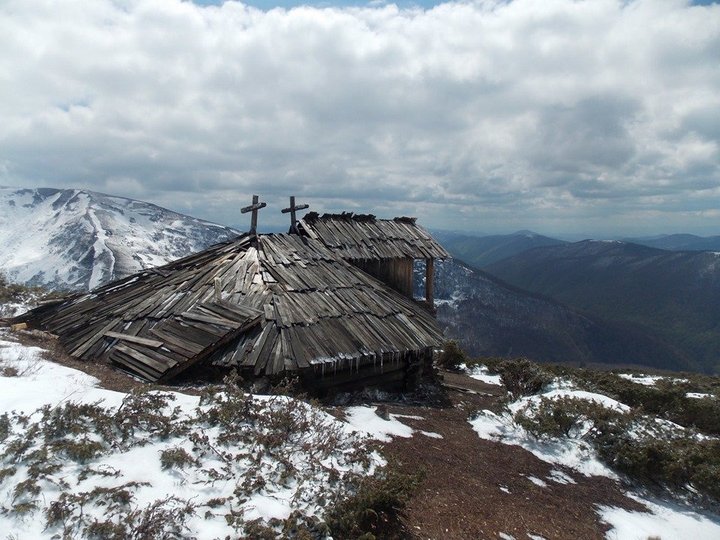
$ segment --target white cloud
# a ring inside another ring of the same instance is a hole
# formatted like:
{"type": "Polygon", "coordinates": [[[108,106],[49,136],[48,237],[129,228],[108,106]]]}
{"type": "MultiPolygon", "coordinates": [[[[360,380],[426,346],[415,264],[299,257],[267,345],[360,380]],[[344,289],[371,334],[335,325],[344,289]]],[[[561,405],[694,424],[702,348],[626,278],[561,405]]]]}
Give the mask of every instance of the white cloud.
{"type": "MultiPolygon", "coordinates": [[[[381,214],[419,214],[426,225],[491,230],[497,228],[667,227],[710,228],[718,200],[696,196],[720,185],[720,68],[720,6],[690,6],[681,0],[526,0],[447,3],[428,11],[395,7],[257,10],[235,2],[206,7],[176,0],[34,0],[7,0],[0,5],[0,184],[31,186],[85,187],[144,199],[226,223],[242,222],[237,210],[254,191],[280,206],[293,193],[319,210],[352,207],[381,214]]],[[[267,212],[266,220],[282,223],[279,212],[267,212]]]]}

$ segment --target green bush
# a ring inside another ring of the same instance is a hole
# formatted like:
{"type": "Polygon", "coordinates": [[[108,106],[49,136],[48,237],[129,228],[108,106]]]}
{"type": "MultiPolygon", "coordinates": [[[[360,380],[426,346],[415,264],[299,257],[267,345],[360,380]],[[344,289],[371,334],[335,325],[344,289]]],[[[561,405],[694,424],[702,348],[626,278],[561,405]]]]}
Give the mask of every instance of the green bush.
{"type": "Polygon", "coordinates": [[[710,397],[700,398],[692,398],[682,397],[668,413],[668,417],[675,422],[685,426],[693,427],[709,435],[720,435],[720,399],[710,397]]]}
{"type": "Polygon", "coordinates": [[[411,475],[398,472],[395,467],[389,465],[374,476],[364,477],[360,479],[355,495],[347,497],[334,507],[325,518],[334,539],[343,540],[358,539],[367,540],[382,538],[389,539],[401,536],[397,533],[398,519],[398,512],[403,509],[424,477],[423,472],[411,475]]]}
{"type": "Polygon", "coordinates": [[[605,451],[602,456],[619,470],[648,483],[654,483],[679,489],[689,485],[702,494],[720,501],[720,440],[706,440],[700,441],[691,437],[686,437],[668,440],[655,438],[647,438],[640,440],[634,440],[628,437],[617,439],[614,445],[605,451]]]}
{"type": "Polygon", "coordinates": [[[455,371],[459,369],[462,364],[466,363],[467,359],[465,352],[460,347],[456,341],[450,340],[445,343],[442,352],[438,357],[437,364],[442,368],[455,371]]]}
{"type": "Polygon", "coordinates": [[[553,376],[549,373],[541,368],[535,363],[525,358],[517,358],[519,359],[507,360],[499,363],[496,368],[501,376],[501,381],[506,388],[512,395],[516,397],[535,394],[539,392],[553,380],[553,376]]]}
{"type": "Polygon", "coordinates": [[[661,486],[670,488],[676,492],[689,486],[702,496],[720,501],[720,441],[711,439],[699,440],[691,433],[656,423],[655,417],[642,415],[637,412],[625,413],[588,400],[566,397],[554,400],[543,398],[535,406],[529,405],[519,410],[514,417],[515,422],[536,438],[556,438],[572,436],[574,430],[584,426],[588,428],[581,438],[592,443],[601,459],[613,468],[650,487],[661,486]]]}
{"type": "Polygon", "coordinates": [[[543,398],[536,407],[529,405],[517,412],[514,417],[515,422],[536,438],[551,438],[570,437],[574,429],[578,429],[586,423],[590,423],[592,431],[594,437],[604,437],[607,432],[615,433],[619,426],[625,427],[627,423],[627,415],[619,411],[605,407],[594,401],[570,397],[563,397],[555,399],[543,398]]]}

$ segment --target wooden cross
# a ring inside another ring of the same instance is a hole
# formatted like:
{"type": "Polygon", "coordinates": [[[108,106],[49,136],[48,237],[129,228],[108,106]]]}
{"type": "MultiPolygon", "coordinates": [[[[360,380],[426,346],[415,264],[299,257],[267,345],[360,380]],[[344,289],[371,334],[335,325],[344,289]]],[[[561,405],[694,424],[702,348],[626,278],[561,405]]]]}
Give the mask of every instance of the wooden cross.
{"type": "Polygon", "coordinates": [[[291,213],[291,225],[289,233],[294,234],[299,234],[297,227],[296,211],[305,209],[309,208],[309,204],[297,205],[295,203],[295,197],[290,195],[290,207],[286,208],[281,211],[283,213],[291,213]]]}
{"type": "Polygon", "coordinates": [[[256,234],[258,210],[259,210],[267,206],[265,202],[259,202],[259,198],[258,195],[253,195],[252,205],[245,207],[241,209],[241,213],[244,214],[252,211],[251,221],[251,225],[250,234],[256,234]]]}

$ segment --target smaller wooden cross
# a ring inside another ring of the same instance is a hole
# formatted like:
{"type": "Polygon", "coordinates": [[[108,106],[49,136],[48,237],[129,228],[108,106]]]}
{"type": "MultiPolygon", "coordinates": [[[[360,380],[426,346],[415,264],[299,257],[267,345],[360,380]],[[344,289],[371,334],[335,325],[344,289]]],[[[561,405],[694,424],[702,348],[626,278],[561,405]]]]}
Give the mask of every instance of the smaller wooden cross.
{"type": "Polygon", "coordinates": [[[265,202],[259,202],[259,198],[258,195],[253,195],[252,205],[245,207],[241,209],[241,213],[244,214],[252,211],[251,222],[251,228],[249,232],[251,234],[256,234],[258,210],[259,210],[267,206],[265,202]]]}
{"type": "Polygon", "coordinates": [[[281,211],[283,213],[291,213],[291,225],[289,233],[294,234],[299,234],[297,227],[296,211],[300,210],[304,210],[309,208],[309,204],[297,205],[295,203],[295,197],[290,195],[290,207],[286,208],[281,211]]]}

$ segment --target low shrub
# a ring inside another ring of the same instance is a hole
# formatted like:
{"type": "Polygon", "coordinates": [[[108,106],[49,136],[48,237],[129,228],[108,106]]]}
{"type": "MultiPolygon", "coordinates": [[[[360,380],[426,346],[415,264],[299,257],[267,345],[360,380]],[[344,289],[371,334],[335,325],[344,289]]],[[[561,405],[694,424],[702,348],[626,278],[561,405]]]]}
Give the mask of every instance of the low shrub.
{"type": "Polygon", "coordinates": [[[696,428],[704,433],[717,436],[720,435],[720,399],[712,397],[696,398],[681,397],[675,404],[674,408],[668,412],[668,417],[672,420],[682,425],[696,428]]]}
{"type": "Polygon", "coordinates": [[[467,357],[464,351],[460,347],[457,341],[449,340],[444,344],[443,349],[438,358],[437,361],[438,366],[448,370],[455,371],[459,370],[461,365],[467,362],[467,357]]]}
{"type": "Polygon", "coordinates": [[[618,439],[600,454],[603,458],[619,470],[646,483],[653,483],[672,488],[676,490],[690,486],[702,495],[709,496],[720,502],[720,440],[707,440],[699,441],[691,436],[674,439],[647,438],[636,440],[626,436],[618,439]]]}
{"type": "Polygon", "coordinates": [[[624,429],[629,422],[628,415],[590,400],[568,397],[550,399],[542,397],[538,405],[529,405],[518,411],[514,416],[515,422],[536,438],[552,438],[569,437],[573,435],[583,427],[596,438],[605,437],[608,432],[616,433],[620,429],[624,429]]]}
{"type": "Polygon", "coordinates": [[[0,417],[0,442],[2,442],[10,435],[11,425],[9,417],[7,413],[3,413],[0,417]]]}
{"type": "Polygon", "coordinates": [[[377,538],[391,539],[401,537],[398,531],[398,514],[404,507],[424,477],[424,472],[413,474],[407,474],[397,471],[396,467],[388,466],[374,476],[364,477],[359,480],[358,487],[354,494],[340,501],[326,516],[326,522],[334,538],[341,540],[357,539],[370,540],[377,538]]]}
{"type": "Polygon", "coordinates": [[[636,411],[625,413],[589,400],[567,397],[555,399],[542,398],[538,403],[530,404],[514,414],[514,421],[537,439],[570,437],[581,438],[591,443],[597,451],[600,458],[611,467],[650,487],[659,486],[670,488],[675,492],[689,488],[704,497],[720,502],[720,440],[712,439],[698,440],[693,434],[670,424],[658,423],[654,417],[643,415],[636,411]]]}
{"type": "Polygon", "coordinates": [[[178,468],[183,469],[187,466],[197,464],[196,460],[184,449],[180,447],[173,447],[162,451],[160,455],[161,468],[167,470],[167,469],[178,468]]]}
{"type": "Polygon", "coordinates": [[[519,359],[506,360],[499,363],[496,367],[497,372],[501,375],[501,381],[506,388],[512,395],[516,397],[536,394],[540,391],[553,380],[553,376],[535,363],[525,358],[517,358],[519,359]]]}

